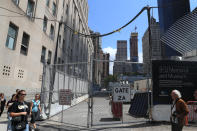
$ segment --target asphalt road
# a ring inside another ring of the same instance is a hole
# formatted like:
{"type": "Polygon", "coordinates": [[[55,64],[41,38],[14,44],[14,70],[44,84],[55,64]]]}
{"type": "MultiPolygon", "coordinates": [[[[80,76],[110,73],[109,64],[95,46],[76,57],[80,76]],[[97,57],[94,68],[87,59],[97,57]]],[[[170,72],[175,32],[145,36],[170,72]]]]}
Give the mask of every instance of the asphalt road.
{"type": "MultiPolygon", "coordinates": [[[[87,102],[85,101],[63,112],[63,121],[61,124],[62,117],[62,113],[58,114],[55,116],[46,121],[38,123],[41,130],[42,131],[88,131],[86,130],[95,131],[120,131],[118,130],[125,131],[170,131],[171,129],[169,124],[160,123],[152,124],[148,123],[148,120],[143,118],[135,118],[131,117],[128,113],[129,107],[129,105],[124,105],[123,110],[124,108],[124,114],[123,123],[122,125],[122,121],[119,121],[112,119],[111,108],[109,104],[109,101],[107,97],[98,97],[94,98],[94,106],[93,115],[94,113],[93,120],[93,127],[91,128],[87,128],[87,115],[88,109],[87,102]]],[[[184,127],[184,131],[196,131],[197,129],[197,125],[195,126],[184,127]]]]}

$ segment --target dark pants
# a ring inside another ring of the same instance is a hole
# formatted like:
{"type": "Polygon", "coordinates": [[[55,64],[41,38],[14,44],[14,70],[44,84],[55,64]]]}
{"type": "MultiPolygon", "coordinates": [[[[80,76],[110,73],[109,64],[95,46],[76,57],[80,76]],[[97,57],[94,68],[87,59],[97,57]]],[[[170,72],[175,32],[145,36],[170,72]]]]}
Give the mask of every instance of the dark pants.
{"type": "Polygon", "coordinates": [[[0,116],[1,116],[4,110],[4,106],[2,107],[1,107],[0,111],[1,109],[0,116]]]}
{"type": "Polygon", "coordinates": [[[38,116],[38,113],[40,112],[32,112],[31,119],[31,123],[34,124],[38,116]]]}
{"type": "Polygon", "coordinates": [[[182,131],[183,127],[183,125],[172,123],[171,126],[171,131],[182,131]]]}

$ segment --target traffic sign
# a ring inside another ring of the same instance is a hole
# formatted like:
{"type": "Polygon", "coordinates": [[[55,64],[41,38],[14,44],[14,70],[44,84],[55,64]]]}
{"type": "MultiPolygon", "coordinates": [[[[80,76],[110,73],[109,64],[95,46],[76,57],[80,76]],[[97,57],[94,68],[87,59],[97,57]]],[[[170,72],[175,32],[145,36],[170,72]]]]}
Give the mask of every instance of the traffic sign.
{"type": "Polygon", "coordinates": [[[130,102],[131,101],[130,88],[129,86],[120,86],[118,87],[114,87],[113,92],[113,101],[116,102],[130,102]]]}
{"type": "Polygon", "coordinates": [[[59,94],[59,105],[71,105],[72,94],[71,90],[67,89],[60,89],[59,94]]]}

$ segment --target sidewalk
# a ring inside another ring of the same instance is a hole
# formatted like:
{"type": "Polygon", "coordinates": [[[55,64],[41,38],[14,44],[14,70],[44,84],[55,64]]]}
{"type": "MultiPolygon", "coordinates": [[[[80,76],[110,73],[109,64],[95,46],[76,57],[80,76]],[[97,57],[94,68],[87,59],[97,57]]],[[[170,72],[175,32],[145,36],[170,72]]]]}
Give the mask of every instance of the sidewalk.
{"type": "Polygon", "coordinates": [[[7,115],[7,110],[4,110],[4,111],[1,117],[0,118],[0,130],[2,131],[6,131],[7,129],[7,120],[8,122],[7,115]]]}

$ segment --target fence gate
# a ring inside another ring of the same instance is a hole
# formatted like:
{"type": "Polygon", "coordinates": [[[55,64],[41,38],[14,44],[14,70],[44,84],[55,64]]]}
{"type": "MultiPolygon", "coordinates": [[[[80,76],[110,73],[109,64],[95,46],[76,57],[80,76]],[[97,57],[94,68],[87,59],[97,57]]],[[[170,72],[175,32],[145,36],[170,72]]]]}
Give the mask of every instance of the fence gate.
{"type": "Polygon", "coordinates": [[[88,69],[90,69],[91,65],[91,63],[85,62],[79,62],[77,63],[70,63],[54,65],[45,65],[43,69],[42,89],[41,90],[41,104],[43,112],[50,119],[48,120],[64,123],[68,125],[83,127],[87,127],[88,113],[88,99],[89,95],[88,94],[90,87],[90,70],[88,73],[88,69]],[[66,99],[65,101],[63,100],[66,99]],[[69,105],[64,105],[67,104],[69,105]],[[61,111],[64,110],[63,112],[61,111]]]}
{"type": "MultiPolygon", "coordinates": [[[[146,92],[144,92],[136,93],[136,96],[132,99],[128,98],[132,101],[118,102],[113,102],[114,97],[114,93],[113,88],[101,86],[99,86],[94,83],[92,83],[92,93],[90,101],[91,108],[90,112],[91,116],[91,123],[92,127],[97,128],[101,128],[102,126],[106,127],[107,126],[109,127],[122,126],[122,122],[124,124],[134,124],[142,122],[145,123],[149,120],[144,117],[148,117],[148,110],[149,106],[148,105],[148,101],[150,101],[150,93],[146,92]],[[139,118],[134,115],[137,114],[138,113],[139,118]]],[[[116,99],[121,99],[122,101],[125,96],[126,98],[128,94],[121,94],[129,88],[131,89],[130,84],[122,82],[122,84],[120,81],[120,83],[116,85],[117,89],[117,93],[120,93],[118,98],[116,99]],[[125,84],[128,88],[126,87],[124,88],[125,84]]],[[[110,64],[115,64],[118,66],[128,66],[128,65],[134,68],[137,68],[137,63],[121,61],[110,61],[110,64]]],[[[105,61],[99,60],[94,60],[94,65],[105,61]]],[[[125,74],[129,74],[131,72],[126,72],[131,69],[127,69],[129,70],[125,70],[125,74]]],[[[95,82],[95,78],[93,78],[93,82],[95,82]]],[[[149,88],[148,86],[147,89],[149,88]]]]}

